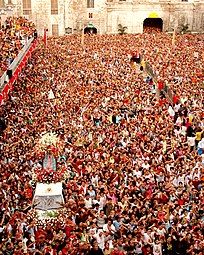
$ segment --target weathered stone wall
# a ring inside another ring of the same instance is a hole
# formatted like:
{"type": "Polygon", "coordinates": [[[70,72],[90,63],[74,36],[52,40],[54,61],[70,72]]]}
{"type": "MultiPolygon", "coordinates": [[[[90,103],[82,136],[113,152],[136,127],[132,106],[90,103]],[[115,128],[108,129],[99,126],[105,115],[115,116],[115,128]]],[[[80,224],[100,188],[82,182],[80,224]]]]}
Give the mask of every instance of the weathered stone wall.
{"type": "Polygon", "coordinates": [[[159,0],[147,1],[149,0],[144,1],[130,0],[126,2],[121,1],[117,0],[112,0],[114,1],[108,3],[107,11],[108,13],[107,29],[107,33],[116,33],[118,24],[121,24],[128,27],[127,32],[132,33],[141,33],[143,30],[143,21],[147,18],[151,16],[151,13],[155,13],[160,18],[162,18],[163,22],[163,31],[172,31],[176,22],[179,25],[184,25],[188,24],[191,31],[204,32],[204,2],[194,1],[185,2],[173,0],[174,1],[157,1],[159,0]]]}
{"type": "MultiPolygon", "coordinates": [[[[48,34],[52,36],[52,25],[58,25],[59,35],[65,34],[66,28],[70,28],[71,33],[81,33],[82,29],[90,23],[96,27],[98,33],[118,33],[118,24],[128,27],[127,32],[130,33],[143,33],[143,21],[153,13],[163,20],[163,31],[172,31],[176,22],[178,25],[182,25],[188,24],[191,31],[204,32],[204,1],[200,0],[188,0],[188,2],[182,2],[182,0],[122,0],[95,0],[95,4],[94,8],[87,8],[87,0],[58,0],[58,14],[51,15],[51,0],[31,0],[32,4],[32,14],[27,17],[33,20],[36,24],[39,34],[43,34],[44,28],[48,28],[48,34]],[[92,13],[92,18],[89,17],[89,13],[92,13]]],[[[22,0],[13,0],[15,7],[15,15],[23,15],[22,0]]]]}

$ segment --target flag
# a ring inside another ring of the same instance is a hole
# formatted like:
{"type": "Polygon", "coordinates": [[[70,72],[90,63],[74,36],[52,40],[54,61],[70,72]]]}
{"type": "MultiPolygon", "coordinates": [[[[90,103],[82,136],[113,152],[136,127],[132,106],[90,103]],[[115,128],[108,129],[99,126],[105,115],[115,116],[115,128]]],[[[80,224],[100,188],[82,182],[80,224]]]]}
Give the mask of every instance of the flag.
{"type": "Polygon", "coordinates": [[[82,29],[81,41],[81,45],[84,46],[84,29],[82,29]]]}
{"type": "Polygon", "coordinates": [[[176,45],[175,44],[176,34],[176,25],[174,28],[172,40],[172,46],[176,45]]]}
{"type": "Polygon", "coordinates": [[[46,48],[47,46],[47,29],[44,29],[44,35],[43,40],[46,48]]]}

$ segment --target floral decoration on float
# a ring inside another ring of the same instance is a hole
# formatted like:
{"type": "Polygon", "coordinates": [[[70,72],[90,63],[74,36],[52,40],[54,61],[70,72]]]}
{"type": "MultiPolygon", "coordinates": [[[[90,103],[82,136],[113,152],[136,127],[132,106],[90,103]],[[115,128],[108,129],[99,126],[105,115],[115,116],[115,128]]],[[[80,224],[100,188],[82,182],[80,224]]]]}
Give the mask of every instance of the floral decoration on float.
{"type": "Polygon", "coordinates": [[[64,209],[54,210],[42,211],[40,210],[32,209],[28,212],[27,217],[28,220],[34,221],[35,225],[40,226],[44,228],[49,224],[54,227],[64,227],[66,222],[69,220],[69,213],[67,208],[62,208],[64,209]]]}
{"type": "Polygon", "coordinates": [[[38,168],[33,170],[32,178],[33,182],[48,183],[46,184],[53,183],[62,182],[68,178],[68,173],[65,166],[58,167],[58,170],[56,171],[50,168],[42,169],[44,168],[38,168]]]}
{"type": "Polygon", "coordinates": [[[42,134],[35,147],[35,151],[37,158],[41,158],[45,157],[46,154],[50,154],[54,156],[56,158],[63,154],[64,146],[64,142],[60,139],[56,133],[52,132],[47,132],[49,133],[42,134]]]}

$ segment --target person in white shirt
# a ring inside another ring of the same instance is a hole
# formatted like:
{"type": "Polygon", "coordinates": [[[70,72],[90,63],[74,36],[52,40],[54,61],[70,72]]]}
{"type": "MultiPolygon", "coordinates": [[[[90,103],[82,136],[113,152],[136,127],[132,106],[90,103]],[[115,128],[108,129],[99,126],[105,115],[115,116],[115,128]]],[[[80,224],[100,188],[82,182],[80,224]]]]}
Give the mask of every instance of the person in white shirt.
{"type": "Polygon", "coordinates": [[[110,235],[114,235],[116,231],[115,226],[113,225],[111,220],[109,219],[107,222],[107,224],[104,224],[103,227],[103,231],[108,234],[110,235]]]}
{"type": "Polygon", "coordinates": [[[178,126],[181,126],[182,122],[182,118],[179,116],[177,119],[175,124],[178,126]]]}
{"type": "Polygon", "coordinates": [[[98,230],[97,234],[96,234],[93,236],[96,240],[100,249],[104,250],[105,244],[105,236],[103,231],[102,230],[98,230]]]}
{"type": "Polygon", "coordinates": [[[185,174],[179,174],[177,177],[177,182],[179,186],[179,183],[182,183],[183,186],[185,182],[185,174]]]}
{"type": "Polygon", "coordinates": [[[161,244],[157,239],[154,244],[153,242],[153,255],[162,255],[162,245],[161,244]]]}
{"type": "Polygon", "coordinates": [[[172,116],[172,119],[175,115],[175,113],[171,105],[170,107],[169,105],[168,112],[171,118],[172,116]]]}
{"type": "Polygon", "coordinates": [[[187,141],[189,146],[192,148],[196,147],[195,146],[195,137],[187,137],[187,141]]]}
{"type": "Polygon", "coordinates": [[[138,178],[142,176],[142,171],[140,171],[137,167],[134,171],[133,169],[133,176],[136,176],[138,178]]]}
{"type": "Polygon", "coordinates": [[[102,209],[98,215],[97,220],[97,225],[99,228],[103,228],[103,227],[105,224],[107,216],[105,214],[103,210],[102,209]]]}
{"type": "Polygon", "coordinates": [[[200,169],[196,168],[193,170],[192,177],[193,180],[197,177],[199,180],[201,176],[201,172],[200,169]]]}
{"type": "Polygon", "coordinates": [[[174,109],[175,113],[176,111],[177,113],[180,108],[180,104],[175,104],[174,109]]]}
{"type": "Polygon", "coordinates": [[[97,223],[93,222],[90,227],[89,231],[89,235],[93,237],[93,236],[97,234],[98,229],[96,224],[97,223]]]}
{"type": "Polygon", "coordinates": [[[148,170],[150,167],[150,166],[147,160],[146,160],[142,163],[142,167],[148,170]]]}
{"type": "Polygon", "coordinates": [[[91,177],[91,182],[93,186],[98,186],[98,176],[96,173],[96,175],[91,177]]]}
{"type": "Polygon", "coordinates": [[[198,150],[199,148],[204,149],[204,138],[202,138],[202,139],[198,144],[198,150]]]}
{"type": "Polygon", "coordinates": [[[140,242],[137,242],[135,248],[135,250],[136,254],[141,255],[139,254],[143,254],[142,251],[143,244],[140,240],[140,242]]]}
{"type": "Polygon", "coordinates": [[[86,196],[84,200],[85,204],[85,207],[88,208],[92,208],[92,199],[89,194],[86,194],[86,196]]]}
{"type": "Polygon", "coordinates": [[[161,225],[157,228],[156,233],[157,235],[162,236],[164,237],[166,233],[166,230],[164,226],[161,225]]]}
{"type": "Polygon", "coordinates": [[[144,243],[149,244],[153,243],[152,242],[151,235],[151,231],[149,230],[143,234],[143,239],[144,243]]]}

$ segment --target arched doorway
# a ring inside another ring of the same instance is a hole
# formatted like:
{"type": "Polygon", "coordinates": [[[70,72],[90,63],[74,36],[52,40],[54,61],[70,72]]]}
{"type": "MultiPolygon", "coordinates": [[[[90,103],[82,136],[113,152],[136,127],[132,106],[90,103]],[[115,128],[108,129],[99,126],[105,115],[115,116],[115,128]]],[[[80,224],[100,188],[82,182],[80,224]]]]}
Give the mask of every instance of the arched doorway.
{"type": "Polygon", "coordinates": [[[97,29],[94,27],[88,27],[90,26],[84,28],[84,34],[97,34],[97,29]]]}
{"type": "Polygon", "coordinates": [[[143,32],[149,33],[156,32],[162,32],[163,26],[163,20],[160,18],[146,18],[143,23],[143,32]]]}

